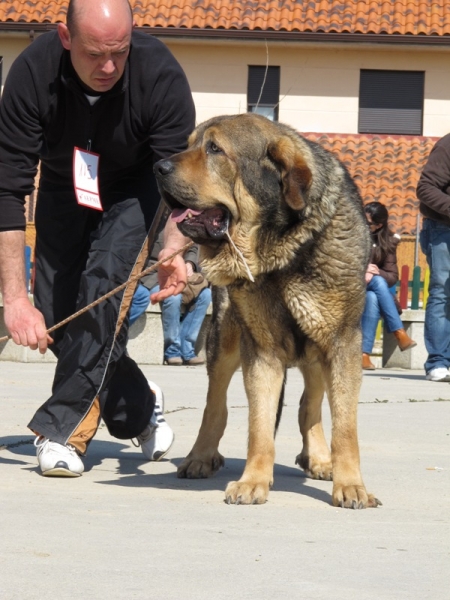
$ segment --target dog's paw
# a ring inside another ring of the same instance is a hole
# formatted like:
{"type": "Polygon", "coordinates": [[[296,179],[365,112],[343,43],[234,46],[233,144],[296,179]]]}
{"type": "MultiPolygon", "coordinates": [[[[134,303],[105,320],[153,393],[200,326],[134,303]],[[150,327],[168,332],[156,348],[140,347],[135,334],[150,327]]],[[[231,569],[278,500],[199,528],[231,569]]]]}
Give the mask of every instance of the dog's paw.
{"type": "Polygon", "coordinates": [[[215,452],[212,457],[204,458],[190,454],[185,458],[177,470],[177,478],[183,478],[197,479],[202,478],[209,478],[225,464],[224,458],[219,452],[215,452]]]}
{"type": "Polygon", "coordinates": [[[383,503],[371,494],[367,493],[363,485],[350,485],[346,486],[338,485],[334,485],[332,496],[333,505],[338,507],[356,509],[375,508],[383,503]]]}
{"type": "Polygon", "coordinates": [[[269,483],[261,482],[237,481],[239,482],[230,482],[227,487],[225,493],[225,501],[229,504],[262,504],[266,502],[269,492],[270,487],[269,483]]]}
{"type": "Polygon", "coordinates": [[[308,476],[314,479],[327,480],[332,480],[332,464],[331,459],[322,461],[308,455],[302,453],[296,456],[295,464],[299,465],[305,472],[308,476]]]}

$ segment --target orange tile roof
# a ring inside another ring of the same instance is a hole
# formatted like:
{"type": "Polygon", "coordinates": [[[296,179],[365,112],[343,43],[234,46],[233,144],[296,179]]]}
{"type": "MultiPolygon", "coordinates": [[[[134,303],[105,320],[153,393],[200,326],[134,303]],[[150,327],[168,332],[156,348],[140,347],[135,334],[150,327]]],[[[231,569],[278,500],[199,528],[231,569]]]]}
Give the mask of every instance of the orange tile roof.
{"type": "Polygon", "coordinates": [[[396,136],[356,134],[352,135],[340,134],[304,133],[305,137],[319,143],[336,154],[344,163],[357,184],[364,202],[379,201],[387,205],[390,215],[390,220],[393,230],[400,234],[413,235],[417,227],[418,201],[416,195],[416,187],[422,169],[431,150],[438,138],[415,136],[396,136]]]}
{"type": "MultiPolygon", "coordinates": [[[[388,207],[392,229],[401,235],[415,235],[419,208],[416,193],[416,188],[420,174],[432,148],[439,138],[435,137],[374,135],[360,134],[333,134],[308,132],[303,134],[306,138],[318,143],[335,154],[344,163],[357,185],[364,202],[381,201],[388,207]]],[[[34,221],[35,192],[31,197],[27,197],[27,221],[34,221]]]]}
{"type": "MultiPolygon", "coordinates": [[[[377,34],[422,36],[450,36],[450,12],[447,0],[354,0],[317,0],[289,1],[269,0],[265,2],[221,0],[131,0],[137,26],[149,27],[247,31],[258,31],[320,33],[377,34]]],[[[0,23],[5,22],[48,24],[64,21],[67,8],[68,0],[1,0],[0,5],[0,23]]]]}

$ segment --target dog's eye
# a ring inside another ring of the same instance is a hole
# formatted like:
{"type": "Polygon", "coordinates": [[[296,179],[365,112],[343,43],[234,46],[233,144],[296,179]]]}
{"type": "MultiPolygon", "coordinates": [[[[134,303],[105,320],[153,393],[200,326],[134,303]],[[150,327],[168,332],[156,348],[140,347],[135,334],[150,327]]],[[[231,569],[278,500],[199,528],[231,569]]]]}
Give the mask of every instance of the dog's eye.
{"type": "Polygon", "coordinates": [[[210,142],[208,146],[207,152],[210,153],[219,154],[217,153],[222,153],[222,149],[213,142],[210,142]]]}

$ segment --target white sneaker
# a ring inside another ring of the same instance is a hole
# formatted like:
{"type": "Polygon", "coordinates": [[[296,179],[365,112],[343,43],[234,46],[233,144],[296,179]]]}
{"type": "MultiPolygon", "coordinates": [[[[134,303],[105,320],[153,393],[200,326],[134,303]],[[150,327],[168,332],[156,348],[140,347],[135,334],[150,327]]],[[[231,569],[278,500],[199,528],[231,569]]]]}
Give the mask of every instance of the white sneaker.
{"type": "Polygon", "coordinates": [[[164,397],[161,389],[153,381],[148,381],[150,388],[155,395],[155,405],[153,413],[148,426],[144,430],[137,438],[138,442],[145,457],[150,461],[157,461],[164,457],[172,446],[174,439],[174,433],[164,418],[164,397]]]}
{"type": "Polygon", "coordinates": [[[84,470],[84,466],[74,447],[70,445],[63,445],[43,437],[38,436],[33,443],[37,449],[37,458],[41,471],[44,476],[79,477],[84,470]]]}
{"type": "Polygon", "coordinates": [[[450,372],[447,368],[443,367],[438,367],[433,369],[426,375],[426,379],[431,381],[440,382],[450,382],[450,372]]]}

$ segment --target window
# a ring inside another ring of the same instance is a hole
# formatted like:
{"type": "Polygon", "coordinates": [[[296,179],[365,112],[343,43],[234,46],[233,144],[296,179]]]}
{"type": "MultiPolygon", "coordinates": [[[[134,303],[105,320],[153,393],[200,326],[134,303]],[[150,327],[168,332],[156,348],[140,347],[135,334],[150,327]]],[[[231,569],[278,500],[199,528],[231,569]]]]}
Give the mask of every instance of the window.
{"type": "Polygon", "coordinates": [[[278,121],[278,115],[279,94],[280,86],[280,67],[272,66],[249,66],[248,75],[248,85],[247,94],[248,112],[254,112],[265,116],[271,120],[278,121]]]}
{"type": "Polygon", "coordinates": [[[423,110],[424,98],[424,72],[418,71],[360,70],[359,116],[358,133],[365,133],[422,135],[423,110]]]}

